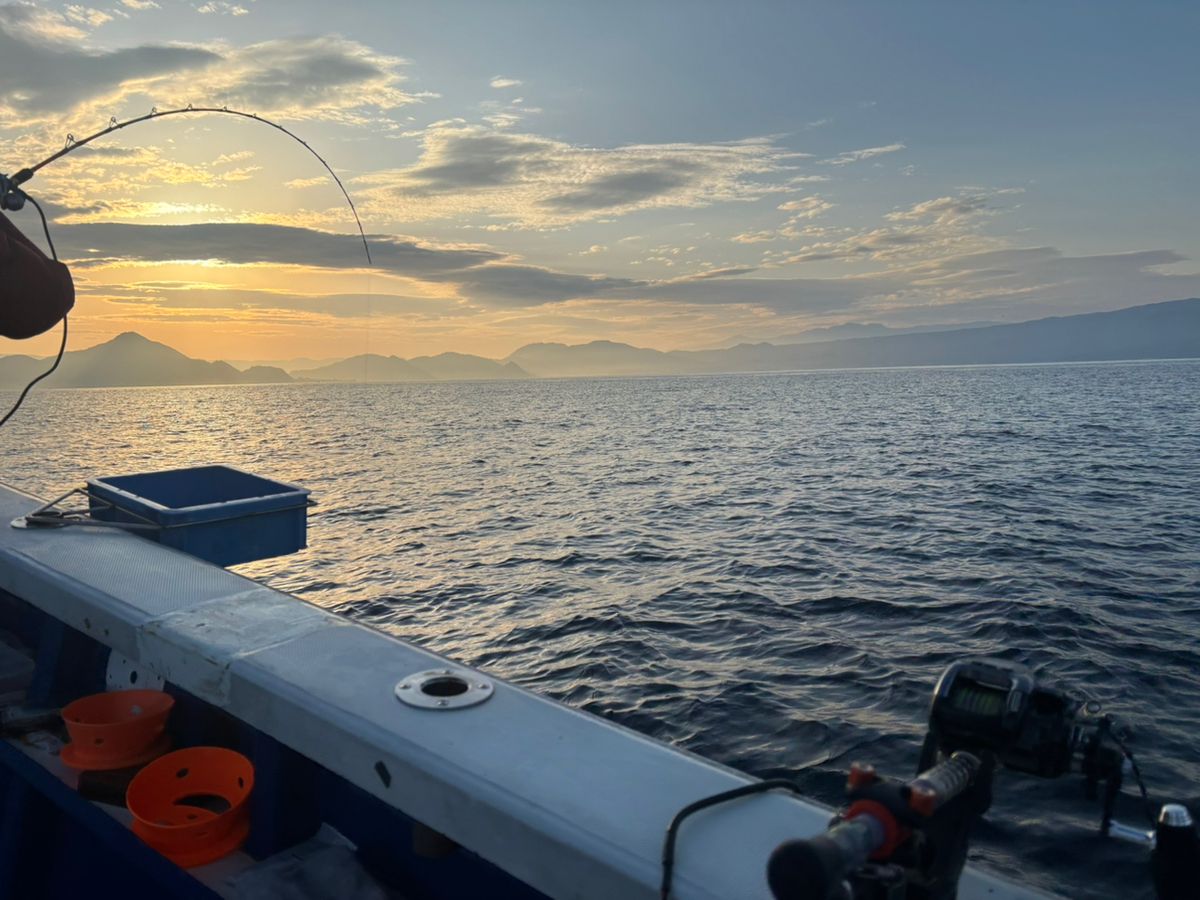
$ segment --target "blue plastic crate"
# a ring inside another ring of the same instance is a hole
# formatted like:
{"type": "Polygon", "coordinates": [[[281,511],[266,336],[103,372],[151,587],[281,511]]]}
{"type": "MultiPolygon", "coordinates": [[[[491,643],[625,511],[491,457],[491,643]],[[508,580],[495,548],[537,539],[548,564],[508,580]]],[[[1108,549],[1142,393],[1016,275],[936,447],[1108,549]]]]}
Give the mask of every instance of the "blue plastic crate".
{"type": "Polygon", "coordinates": [[[91,517],[100,520],[153,526],[139,534],[221,566],[228,566],[291,553],[306,546],[307,511],[310,491],[290,484],[269,480],[228,466],[214,465],[87,480],[91,517]]]}

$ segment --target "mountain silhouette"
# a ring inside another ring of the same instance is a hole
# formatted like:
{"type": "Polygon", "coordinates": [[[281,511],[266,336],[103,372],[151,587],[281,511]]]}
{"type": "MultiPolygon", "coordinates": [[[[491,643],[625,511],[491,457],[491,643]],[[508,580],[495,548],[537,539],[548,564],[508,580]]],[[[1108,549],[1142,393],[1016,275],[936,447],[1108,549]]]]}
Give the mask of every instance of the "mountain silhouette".
{"type": "MultiPolygon", "coordinates": [[[[721,349],[667,352],[604,340],[580,344],[540,343],[525,345],[503,360],[450,352],[408,359],[366,353],[323,366],[286,371],[276,366],[256,365],[242,372],[227,363],[200,361],[130,331],[89,349],[67,352],[58,371],[47,380],[48,386],[79,387],[270,383],[293,381],[394,382],[648,375],[674,375],[902,366],[1031,363],[1200,357],[1200,298],[1134,306],[1116,311],[1047,318],[1016,324],[966,327],[954,330],[916,331],[792,344],[744,343],[721,349]]],[[[47,359],[16,355],[0,358],[0,388],[20,388],[47,369],[47,359]]]]}
{"type": "Polygon", "coordinates": [[[1048,318],[1015,324],[893,334],[795,344],[754,343],[716,350],[663,352],[609,341],[597,341],[576,345],[538,343],[524,346],[507,357],[534,376],[547,377],[622,375],[691,374],[901,366],[1028,363],[1200,357],[1200,300],[1196,298],[1131,307],[1117,311],[1048,318]]]}
{"type": "MultiPolygon", "coordinates": [[[[152,341],[134,332],[126,332],[104,343],[82,350],[65,352],[60,368],[43,383],[51,387],[98,387],[211,384],[279,383],[293,380],[281,369],[262,365],[242,373],[225,362],[209,362],[190,358],[166,345],[152,341]]],[[[47,369],[47,360],[24,356],[0,357],[0,388],[20,388],[47,369]]]]}
{"type": "Polygon", "coordinates": [[[321,367],[292,371],[295,377],[303,380],[353,382],[397,382],[463,380],[481,380],[527,378],[528,374],[514,363],[503,363],[473,355],[448,352],[433,356],[427,356],[406,360],[399,357],[374,354],[363,354],[321,367]]]}
{"type": "Polygon", "coordinates": [[[362,354],[330,364],[310,369],[293,370],[293,375],[298,379],[315,381],[362,382],[396,382],[432,380],[430,376],[399,357],[374,354],[362,354]]]}

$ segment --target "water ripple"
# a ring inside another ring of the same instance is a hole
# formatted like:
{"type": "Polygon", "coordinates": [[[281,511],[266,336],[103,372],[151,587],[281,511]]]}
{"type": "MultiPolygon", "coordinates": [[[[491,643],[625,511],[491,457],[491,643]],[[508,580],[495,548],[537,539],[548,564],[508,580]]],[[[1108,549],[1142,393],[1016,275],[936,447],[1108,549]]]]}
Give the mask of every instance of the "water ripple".
{"type": "MultiPolygon", "coordinates": [[[[414,385],[302,385],[39,392],[3,433],[6,479],[43,495],[57,494],[87,477],[222,461],[307,485],[317,494],[308,551],[243,568],[256,578],[624,724],[763,776],[794,774],[811,794],[835,804],[852,757],[900,774],[915,766],[930,689],[943,666],[963,654],[997,654],[1084,689],[1134,724],[1153,792],[1193,800],[1200,791],[1200,640],[1200,363],[1162,363],[834,372],[750,376],[414,385]]],[[[1006,776],[972,853],[983,864],[1073,897],[1150,897],[1141,850],[1104,845],[1105,869],[1096,869],[1098,810],[1073,782],[1038,783],[1006,776]]]]}

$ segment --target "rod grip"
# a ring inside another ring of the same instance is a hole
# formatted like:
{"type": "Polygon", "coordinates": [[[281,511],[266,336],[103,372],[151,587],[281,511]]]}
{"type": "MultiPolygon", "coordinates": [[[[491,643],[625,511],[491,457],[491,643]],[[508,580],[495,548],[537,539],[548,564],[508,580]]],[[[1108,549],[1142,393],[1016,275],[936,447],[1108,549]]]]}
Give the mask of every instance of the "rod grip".
{"type": "Polygon", "coordinates": [[[871,816],[861,815],[838,824],[826,833],[812,838],[785,842],[775,849],[770,858],[767,872],[769,885],[776,900],[824,900],[833,896],[836,889],[850,873],[862,866],[884,839],[884,827],[871,816]]]}

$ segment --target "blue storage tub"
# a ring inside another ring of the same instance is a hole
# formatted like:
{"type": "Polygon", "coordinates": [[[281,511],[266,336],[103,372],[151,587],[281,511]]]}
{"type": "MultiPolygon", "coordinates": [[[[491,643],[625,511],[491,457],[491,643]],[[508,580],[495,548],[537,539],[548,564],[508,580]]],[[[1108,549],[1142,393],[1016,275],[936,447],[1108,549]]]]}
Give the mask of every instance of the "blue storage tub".
{"type": "Polygon", "coordinates": [[[211,465],[198,467],[112,477],[93,478],[87,481],[91,517],[99,520],[153,526],[137,533],[223,567],[291,553],[306,546],[306,525],[310,490],[271,480],[227,466],[211,465]]]}

